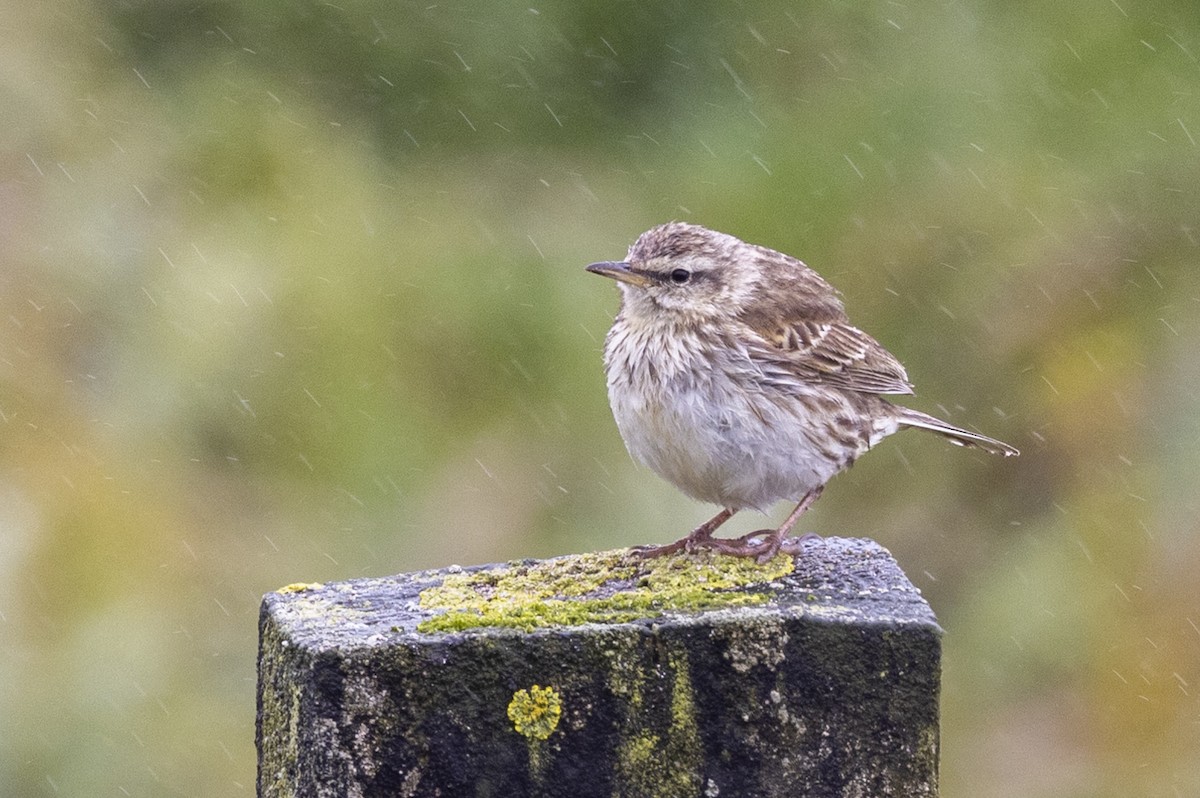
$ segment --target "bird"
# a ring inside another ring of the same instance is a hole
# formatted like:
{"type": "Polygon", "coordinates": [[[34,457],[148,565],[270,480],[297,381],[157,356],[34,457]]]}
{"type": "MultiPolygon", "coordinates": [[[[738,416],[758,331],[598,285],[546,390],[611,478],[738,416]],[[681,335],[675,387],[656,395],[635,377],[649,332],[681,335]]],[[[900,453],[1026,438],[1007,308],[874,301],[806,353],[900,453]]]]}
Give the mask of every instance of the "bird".
{"type": "Polygon", "coordinates": [[[632,457],[694,499],[722,507],[716,515],[673,543],[636,548],[645,558],[705,550],[767,562],[781,552],[797,554],[808,537],[788,538],[790,530],[821,494],[827,483],[886,437],[906,427],[932,431],[954,443],[1005,456],[1020,454],[1013,446],[889,401],[886,396],[914,393],[903,364],[870,335],[851,325],[838,291],[799,259],[692,223],[675,221],[655,226],[638,237],[623,260],[592,263],[585,270],[617,281],[621,305],[603,346],[608,397],[616,425],[632,457]],[[780,526],[732,538],[715,538],[714,531],[741,509],[764,511],[785,498],[797,504],[780,526]]]}

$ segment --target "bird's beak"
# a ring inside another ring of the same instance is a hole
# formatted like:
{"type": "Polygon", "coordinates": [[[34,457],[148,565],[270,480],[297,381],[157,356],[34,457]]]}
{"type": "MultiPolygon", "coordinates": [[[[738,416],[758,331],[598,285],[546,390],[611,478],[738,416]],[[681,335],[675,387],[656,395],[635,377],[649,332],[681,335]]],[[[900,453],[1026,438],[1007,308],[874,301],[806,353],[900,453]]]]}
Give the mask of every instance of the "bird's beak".
{"type": "Polygon", "coordinates": [[[651,280],[643,274],[633,270],[631,264],[627,262],[598,262],[587,266],[586,270],[593,273],[612,278],[616,280],[640,287],[645,287],[651,284],[651,280]]]}

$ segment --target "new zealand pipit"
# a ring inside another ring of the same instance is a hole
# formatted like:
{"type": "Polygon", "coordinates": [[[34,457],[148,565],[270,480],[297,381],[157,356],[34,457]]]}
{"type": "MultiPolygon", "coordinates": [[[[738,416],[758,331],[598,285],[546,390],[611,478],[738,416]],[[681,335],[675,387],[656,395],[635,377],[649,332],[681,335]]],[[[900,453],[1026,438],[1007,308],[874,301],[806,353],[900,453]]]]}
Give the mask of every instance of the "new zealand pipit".
{"type": "Polygon", "coordinates": [[[821,493],[826,483],[885,437],[907,426],[931,430],[955,443],[1005,455],[1019,454],[1009,445],[887,401],[882,395],[913,393],[903,365],[870,336],[850,325],[836,290],[808,266],[788,255],[692,224],[672,221],[641,234],[624,261],[592,263],[586,270],[618,280],[622,306],[606,339],[605,364],[610,404],[620,432],[632,456],[690,496],[723,507],[718,514],[675,543],[641,549],[647,557],[702,548],[766,561],[782,550],[795,554],[800,542],[786,535],[821,493]],[[799,502],[780,527],[730,539],[713,538],[713,532],[741,508],[764,510],[783,498],[799,502]]]}

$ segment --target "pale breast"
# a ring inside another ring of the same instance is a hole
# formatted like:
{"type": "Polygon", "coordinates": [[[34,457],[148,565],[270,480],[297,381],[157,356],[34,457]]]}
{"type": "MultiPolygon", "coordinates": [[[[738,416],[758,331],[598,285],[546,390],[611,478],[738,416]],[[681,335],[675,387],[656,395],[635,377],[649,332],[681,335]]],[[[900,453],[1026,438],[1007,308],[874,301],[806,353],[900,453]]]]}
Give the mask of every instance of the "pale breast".
{"type": "Polygon", "coordinates": [[[606,364],[610,403],[619,429],[632,456],[694,498],[736,509],[747,507],[765,509],[780,499],[797,499],[847,466],[872,443],[873,434],[844,426],[852,414],[837,395],[805,400],[802,385],[783,391],[763,378],[747,355],[733,346],[676,330],[667,336],[617,323],[606,341],[606,364]]]}

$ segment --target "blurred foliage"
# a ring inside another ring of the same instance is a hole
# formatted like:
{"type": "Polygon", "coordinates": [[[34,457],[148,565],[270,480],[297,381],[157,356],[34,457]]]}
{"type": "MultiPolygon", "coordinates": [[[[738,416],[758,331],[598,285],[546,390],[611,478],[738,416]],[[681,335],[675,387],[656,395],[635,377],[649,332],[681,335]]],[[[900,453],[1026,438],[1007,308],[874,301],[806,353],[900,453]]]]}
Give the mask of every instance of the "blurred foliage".
{"type": "Polygon", "coordinates": [[[7,8],[0,60],[0,320],[0,783],[10,795],[226,795],[252,792],[255,622],[260,594],[283,584],[670,540],[708,515],[629,462],[607,411],[599,349],[616,304],[611,286],[581,272],[584,263],[619,256],[641,230],[673,217],[693,220],[801,256],[843,289],[852,317],[903,358],[920,391],[912,403],[1017,444],[1024,456],[1004,463],[915,434],[896,437],[835,482],[805,525],[826,534],[870,535],[892,548],[947,628],[943,741],[944,795],[1168,796],[1200,794],[1200,553],[1195,486],[1200,480],[1200,230],[1200,23],[1185,0],[918,4],[883,2],[517,3],[67,2],[7,8]]]}

